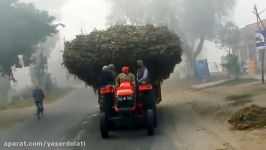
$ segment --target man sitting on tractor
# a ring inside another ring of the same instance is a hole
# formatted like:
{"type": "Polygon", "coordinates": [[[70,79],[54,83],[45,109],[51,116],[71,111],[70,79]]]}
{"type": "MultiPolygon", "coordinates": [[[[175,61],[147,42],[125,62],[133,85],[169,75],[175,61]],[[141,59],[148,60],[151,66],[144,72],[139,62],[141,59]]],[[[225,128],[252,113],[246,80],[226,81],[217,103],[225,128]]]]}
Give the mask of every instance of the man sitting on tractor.
{"type": "Polygon", "coordinates": [[[112,74],[109,70],[109,67],[108,66],[104,66],[103,65],[102,72],[100,79],[100,87],[103,87],[109,85],[113,85],[114,83],[114,79],[112,74]]]}
{"type": "Polygon", "coordinates": [[[129,67],[123,67],[122,69],[122,73],[119,74],[116,79],[116,86],[119,86],[121,82],[126,81],[132,82],[134,86],[135,82],[135,76],[131,73],[129,71],[129,67]]]}
{"type": "Polygon", "coordinates": [[[110,64],[108,65],[109,69],[109,70],[112,74],[114,78],[115,79],[117,75],[116,69],[114,64],[110,64]]]}
{"type": "Polygon", "coordinates": [[[137,73],[137,78],[138,84],[146,84],[148,82],[148,78],[149,74],[148,70],[145,66],[142,60],[138,60],[137,63],[137,68],[138,66],[137,73]]]}

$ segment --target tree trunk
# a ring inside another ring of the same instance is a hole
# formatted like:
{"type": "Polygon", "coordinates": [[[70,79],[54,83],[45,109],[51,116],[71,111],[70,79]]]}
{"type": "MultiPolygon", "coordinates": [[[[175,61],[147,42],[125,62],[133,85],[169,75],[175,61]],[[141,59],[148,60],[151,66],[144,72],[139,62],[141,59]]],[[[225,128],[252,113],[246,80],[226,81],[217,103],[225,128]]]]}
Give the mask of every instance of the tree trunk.
{"type": "Polygon", "coordinates": [[[194,63],[196,63],[194,59],[189,59],[189,63],[188,61],[189,64],[187,64],[188,70],[188,76],[189,78],[193,78],[196,77],[196,64],[194,63]]]}
{"type": "Polygon", "coordinates": [[[188,73],[188,77],[192,77],[193,78],[197,76],[196,60],[198,56],[202,51],[206,37],[205,33],[204,35],[203,33],[200,37],[199,42],[198,44],[195,53],[194,50],[195,40],[194,40],[189,44],[188,40],[183,41],[186,51],[185,52],[188,59],[188,65],[187,63],[188,73]]]}
{"type": "Polygon", "coordinates": [[[194,72],[194,77],[198,76],[197,75],[197,72],[196,63],[198,55],[200,55],[202,51],[204,45],[205,39],[206,38],[205,34],[202,34],[200,37],[198,45],[196,50],[193,55],[193,60],[192,61],[193,65],[192,63],[194,72]]]}
{"type": "Polygon", "coordinates": [[[194,57],[194,60],[196,60],[198,56],[202,51],[204,45],[205,39],[206,38],[205,34],[203,34],[200,36],[199,43],[193,57],[194,57]]]}

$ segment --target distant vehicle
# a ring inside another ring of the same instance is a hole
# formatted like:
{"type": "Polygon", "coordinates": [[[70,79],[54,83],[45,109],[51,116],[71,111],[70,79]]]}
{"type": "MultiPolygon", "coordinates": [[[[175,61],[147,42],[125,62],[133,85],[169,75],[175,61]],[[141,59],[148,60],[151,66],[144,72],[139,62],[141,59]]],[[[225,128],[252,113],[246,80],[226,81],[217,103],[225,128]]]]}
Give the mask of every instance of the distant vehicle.
{"type": "Polygon", "coordinates": [[[151,84],[144,84],[135,86],[130,82],[121,82],[120,87],[109,86],[100,88],[100,95],[100,124],[101,134],[102,138],[109,138],[109,132],[115,124],[123,124],[143,123],[147,128],[147,135],[154,135],[154,129],[157,125],[156,106],[156,102],[153,87],[151,84]]]}

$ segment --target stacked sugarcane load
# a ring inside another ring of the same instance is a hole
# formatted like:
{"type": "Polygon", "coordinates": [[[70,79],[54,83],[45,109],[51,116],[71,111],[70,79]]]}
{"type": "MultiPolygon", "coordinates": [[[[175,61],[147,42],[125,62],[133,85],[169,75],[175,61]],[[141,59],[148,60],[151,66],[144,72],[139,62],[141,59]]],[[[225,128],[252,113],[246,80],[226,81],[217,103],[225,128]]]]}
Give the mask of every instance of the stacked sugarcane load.
{"type": "Polygon", "coordinates": [[[175,65],[181,62],[182,49],[180,40],[177,34],[171,31],[166,26],[160,26],[156,27],[152,25],[141,26],[125,25],[114,25],[105,30],[96,30],[87,35],[77,35],[75,39],[65,43],[65,50],[63,56],[64,64],[71,74],[86,82],[87,85],[91,86],[95,89],[99,89],[99,79],[103,66],[111,63],[115,65],[118,73],[121,72],[121,66],[129,66],[132,73],[136,73],[137,66],[136,65],[136,61],[140,59],[143,60],[150,73],[150,78],[153,83],[162,81],[168,78],[174,69],[175,65]]]}

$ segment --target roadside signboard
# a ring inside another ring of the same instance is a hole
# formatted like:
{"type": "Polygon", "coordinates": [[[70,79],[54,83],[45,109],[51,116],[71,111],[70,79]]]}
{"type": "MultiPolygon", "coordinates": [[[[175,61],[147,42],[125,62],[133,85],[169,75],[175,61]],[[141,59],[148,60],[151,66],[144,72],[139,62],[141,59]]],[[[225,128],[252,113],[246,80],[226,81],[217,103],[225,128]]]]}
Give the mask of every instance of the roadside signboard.
{"type": "Polygon", "coordinates": [[[196,62],[197,74],[198,78],[202,80],[207,80],[210,74],[209,67],[208,68],[208,63],[207,59],[202,59],[204,60],[199,60],[196,62]]]}
{"type": "Polygon", "coordinates": [[[266,31],[257,31],[256,34],[256,46],[258,50],[266,49],[266,31]]]}

